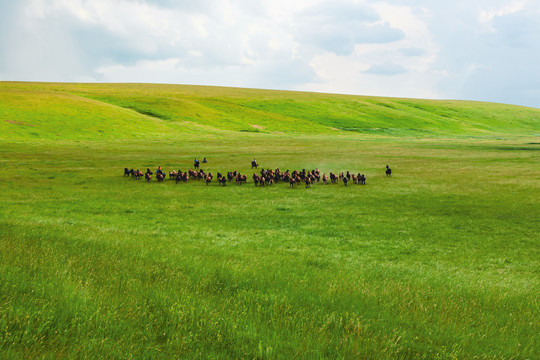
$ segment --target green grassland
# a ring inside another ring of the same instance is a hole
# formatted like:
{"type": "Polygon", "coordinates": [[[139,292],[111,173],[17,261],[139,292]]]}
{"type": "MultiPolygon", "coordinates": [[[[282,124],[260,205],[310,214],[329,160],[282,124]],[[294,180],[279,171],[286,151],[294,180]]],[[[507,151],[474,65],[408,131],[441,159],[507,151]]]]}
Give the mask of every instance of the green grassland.
{"type": "Polygon", "coordinates": [[[0,318],[0,358],[126,358],[397,359],[540,359],[540,290],[540,109],[477,102],[384,98],[214,87],[136,84],[0,83],[0,318]],[[309,189],[279,184],[261,189],[251,183],[222,187],[197,181],[152,183],[122,177],[124,168],[189,169],[203,155],[210,160],[203,168],[214,173],[238,170],[251,176],[250,161],[255,157],[263,167],[361,172],[367,175],[367,185],[315,185],[309,189]],[[393,177],[384,176],[385,164],[392,166],[393,177]]]}

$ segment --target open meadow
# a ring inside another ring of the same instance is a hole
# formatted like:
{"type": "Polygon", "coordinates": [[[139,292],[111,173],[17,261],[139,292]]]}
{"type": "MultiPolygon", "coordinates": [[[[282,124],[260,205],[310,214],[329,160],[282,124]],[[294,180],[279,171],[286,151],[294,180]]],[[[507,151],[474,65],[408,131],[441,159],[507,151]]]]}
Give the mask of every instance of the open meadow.
{"type": "Polygon", "coordinates": [[[120,84],[1,83],[0,95],[0,358],[68,358],[169,359],[174,358],[295,359],[540,359],[540,109],[485,103],[402,99],[191,86],[120,84]],[[364,173],[367,185],[315,183],[310,189],[277,183],[270,187],[254,187],[250,162],[255,157],[263,168],[364,173]],[[248,175],[247,184],[207,185],[202,181],[149,183],[123,176],[124,168],[182,170],[193,168],[193,158],[210,160],[200,167],[215,174],[236,170],[248,175]],[[392,177],[385,177],[385,165],[392,167],[392,177]]]}

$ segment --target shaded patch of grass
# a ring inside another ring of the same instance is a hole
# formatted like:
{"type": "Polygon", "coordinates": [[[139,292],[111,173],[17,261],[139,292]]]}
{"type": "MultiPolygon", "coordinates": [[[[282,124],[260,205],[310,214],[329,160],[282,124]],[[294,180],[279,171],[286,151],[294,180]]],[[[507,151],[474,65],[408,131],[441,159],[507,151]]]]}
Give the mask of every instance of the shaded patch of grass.
{"type": "Polygon", "coordinates": [[[540,148],[538,147],[531,147],[507,146],[498,146],[494,147],[491,147],[496,150],[509,151],[540,151],[540,148]]]}
{"type": "Polygon", "coordinates": [[[168,120],[171,119],[167,116],[159,113],[155,111],[150,110],[146,110],[131,106],[129,106],[125,107],[133,110],[143,115],[144,115],[156,118],[163,120],[168,120]]]}

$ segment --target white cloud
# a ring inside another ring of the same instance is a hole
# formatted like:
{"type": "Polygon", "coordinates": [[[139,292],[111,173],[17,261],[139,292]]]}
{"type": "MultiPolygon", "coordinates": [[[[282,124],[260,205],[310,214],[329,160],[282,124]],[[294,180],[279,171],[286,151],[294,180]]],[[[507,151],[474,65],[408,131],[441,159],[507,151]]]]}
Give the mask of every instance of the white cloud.
{"type": "Polygon", "coordinates": [[[374,14],[375,23],[386,23],[389,27],[399,30],[404,36],[389,43],[358,43],[354,45],[354,50],[351,54],[329,53],[317,54],[311,64],[320,81],[305,85],[310,91],[343,92],[356,94],[379,95],[410,97],[420,97],[439,98],[444,96],[437,89],[437,82],[444,77],[444,73],[432,68],[439,50],[428,28],[429,12],[422,8],[415,11],[412,7],[379,3],[372,7],[374,14]]]}
{"type": "Polygon", "coordinates": [[[384,64],[375,65],[360,62],[352,57],[344,57],[331,53],[317,56],[311,64],[319,80],[303,85],[297,90],[303,90],[327,92],[336,92],[335,89],[339,87],[341,93],[369,95],[402,97],[425,98],[439,98],[444,97],[436,89],[436,84],[438,77],[404,69],[398,64],[386,64],[387,68],[383,68],[384,64]]]}
{"type": "Polygon", "coordinates": [[[399,49],[399,51],[402,55],[410,57],[409,56],[413,57],[416,56],[421,56],[425,54],[426,52],[424,49],[416,47],[405,47],[407,48],[403,48],[399,49]]]}
{"type": "Polygon", "coordinates": [[[131,65],[113,65],[100,67],[97,71],[102,81],[111,82],[144,82],[190,84],[261,88],[260,84],[264,81],[266,89],[276,89],[291,88],[296,84],[311,80],[315,76],[313,72],[301,62],[297,61],[267,62],[259,62],[247,64],[229,65],[220,67],[198,68],[185,67],[180,59],[173,58],[164,60],[144,60],[131,65]],[[138,75],[134,81],[134,74],[138,75]]]}
{"type": "Polygon", "coordinates": [[[520,0],[516,1],[512,1],[511,3],[495,9],[493,8],[481,10],[479,13],[479,21],[482,23],[486,23],[490,22],[497,16],[504,16],[510,14],[515,13],[524,9],[526,2],[525,0],[520,0]]]}
{"type": "Polygon", "coordinates": [[[407,69],[400,65],[392,62],[384,62],[386,63],[376,64],[371,66],[366,70],[362,72],[366,74],[385,75],[394,75],[406,73],[407,69]]]}
{"type": "Polygon", "coordinates": [[[295,21],[291,28],[295,39],[300,43],[315,47],[341,55],[347,55],[352,52],[356,44],[368,44],[389,43],[403,39],[403,34],[400,29],[392,27],[390,23],[381,20],[374,8],[368,4],[362,3],[333,1],[320,3],[297,12],[295,21]]]}

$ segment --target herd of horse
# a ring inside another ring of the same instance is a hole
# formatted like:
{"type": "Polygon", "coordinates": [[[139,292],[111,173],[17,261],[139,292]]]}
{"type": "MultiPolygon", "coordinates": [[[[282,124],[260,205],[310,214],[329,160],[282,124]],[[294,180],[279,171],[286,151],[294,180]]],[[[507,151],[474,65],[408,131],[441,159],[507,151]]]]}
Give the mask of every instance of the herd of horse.
{"type": "MultiPolygon", "coordinates": [[[[342,183],[346,186],[350,183],[363,185],[367,184],[365,175],[360,173],[354,174],[349,171],[337,173],[321,174],[320,169],[314,169],[310,171],[303,169],[301,171],[295,170],[291,172],[290,170],[282,171],[278,168],[274,169],[262,169],[258,174],[254,173],[252,177],[255,186],[271,186],[276,183],[280,182],[289,184],[289,187],[293,188],[301,184],[308,188],[313,184],[322,182],[326,186],[329,182],[335,184],[342,183]]],[[[168,172],[168,178],[178,183],[193,180],[205,181],[206,185],[210,185],[215,177],[212,173],[207,173],[202,169],[196,171],[191,169],[187,171],[175,170],[168,172]]],[[[144,173],[139,170],[124,168],[124,177],[130,177],[138,180],[144,177],[147,182],[151,181],[154,175],[158,183],[167,179],[167,175],[159,166],[155,173],[148,168],[144,173]]],[[[225,174],[217,173],[216,175],[217,185],[224,186],[234,181],[236,185],[241,185],[247,182],[247,175],[241,173],[237,171],[230,171],[225,174]]],[[[391,169],[386,164],[386,175],[391,177],[391,169]]]]}

